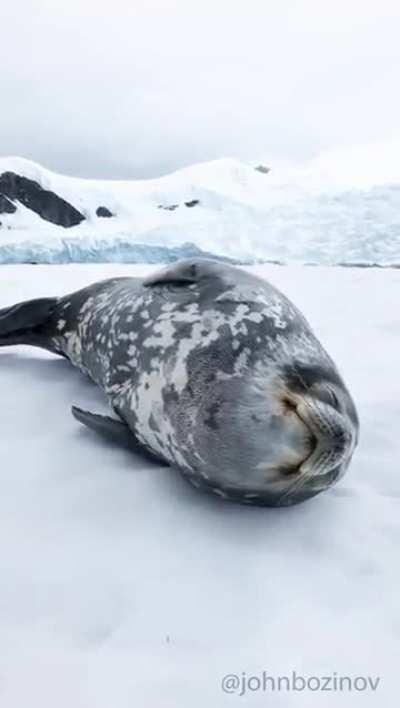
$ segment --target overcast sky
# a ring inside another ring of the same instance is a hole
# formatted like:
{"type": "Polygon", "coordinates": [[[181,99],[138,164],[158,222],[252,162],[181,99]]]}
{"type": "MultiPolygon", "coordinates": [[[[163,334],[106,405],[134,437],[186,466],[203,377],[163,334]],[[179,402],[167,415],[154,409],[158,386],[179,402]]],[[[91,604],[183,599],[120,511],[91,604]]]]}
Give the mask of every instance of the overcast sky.
{"type": "Polygon", "coordinates": [[[56,171],[83,176],[120,178],[157,176],[189,163],[227,156],[268,162],[308,160],[324,148],[397,138],[400,132],[399,74],[400,70],[400,3],[396,0],[275,0],[226,2],[215,0],[35,0],[2,1],[0,9],[1,36],[0,53],[0,154],[26,156],[56,171]]]}

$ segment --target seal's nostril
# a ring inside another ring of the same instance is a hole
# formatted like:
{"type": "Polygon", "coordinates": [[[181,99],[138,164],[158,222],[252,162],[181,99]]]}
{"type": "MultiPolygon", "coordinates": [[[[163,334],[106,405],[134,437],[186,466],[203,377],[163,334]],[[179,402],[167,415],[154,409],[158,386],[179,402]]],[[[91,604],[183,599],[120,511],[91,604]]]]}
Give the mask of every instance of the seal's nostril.
{"type": "Polygon", "coordinates": [[[279,468],[279,472],[284,475],[288,477],[293,477],[300,473],[301,469],[301,467],[303,463],[299,464],[293,465],[292,466],[288,465],[281,465],[279,468]]]}
{"type": "Polygon", "coordinates": [[[293,413],[297,412],[297,405],[294,401],[287,397],[285,397],[282,399],[284,411],[284,414],[293,413]]]}

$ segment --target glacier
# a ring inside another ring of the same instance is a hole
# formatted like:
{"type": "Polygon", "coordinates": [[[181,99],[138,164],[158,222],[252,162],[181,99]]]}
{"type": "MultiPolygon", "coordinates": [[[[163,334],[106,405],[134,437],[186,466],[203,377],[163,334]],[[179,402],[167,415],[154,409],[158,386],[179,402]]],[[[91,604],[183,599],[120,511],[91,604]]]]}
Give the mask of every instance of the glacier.
{"type": "MultiPolygon", "coordinates": [[[[172,262],[184,258],[211,258],[234,264],[239,263],[238,259],[229,258],[215,253],[204,251],[191,242],[174,247],[151,245],[143,243],[133,243],[126,239],[114,237],[108,241],[107,239],[69,239],[65,238],[54,244],[37,241],[30,241],[0,246],[0,264],[56,264],[79,263],[130,263],[135,264],[146,263],[151,264],[172,262]]],[[[240,263],[253,263],[253,259],[243,259],[240,263]]]]}
{"type": "Polygon", "coordinates": [[[193,165],[156,179],[124,181],[87,180],[58,175],[23,158],[0,158],[0,175],[10,171],[30,179],[75,207],[85,218],[77,225],[67,229],[44,220],[25,205],[15,200],[16,213],[0,213],[0,263],[27,263],[116,262],[147,263],[166,262],[189,256],[211,256],[245,264],[263,262],[362,265],[400,265],[400,142],[325,152],[305,166],[273,166],[268,173],[259,172],[253,165],[229,158],[193,165]],[[99,209],[110,213],[112,218],[99,218],[99,209]]]}

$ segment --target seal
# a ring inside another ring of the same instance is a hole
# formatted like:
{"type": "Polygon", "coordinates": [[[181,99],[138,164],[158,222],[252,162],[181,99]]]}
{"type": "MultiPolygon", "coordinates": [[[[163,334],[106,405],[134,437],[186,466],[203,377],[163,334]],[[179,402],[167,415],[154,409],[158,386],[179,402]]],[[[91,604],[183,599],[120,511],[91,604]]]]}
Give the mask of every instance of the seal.
{"type": "Polygon", "coordinates": [[[73,415],[84,425],[154,460],[177,467],[190,483],[228,500],[248,504],[268,506],[292,505],[318,494],[336,482],[346,471],[358,440],[359,423],[355,405],[337,369],[299,310],[275,287],[245,270],[210,260],[188,259],[168,266],[145,279],[126,277],[103,280],[61,298],[44,298],[21,303],[0,311],[0,345],[23,344],[38,346],[65,357],[101,387],[117,417],[102,416],[73,407],[73,415]]]}

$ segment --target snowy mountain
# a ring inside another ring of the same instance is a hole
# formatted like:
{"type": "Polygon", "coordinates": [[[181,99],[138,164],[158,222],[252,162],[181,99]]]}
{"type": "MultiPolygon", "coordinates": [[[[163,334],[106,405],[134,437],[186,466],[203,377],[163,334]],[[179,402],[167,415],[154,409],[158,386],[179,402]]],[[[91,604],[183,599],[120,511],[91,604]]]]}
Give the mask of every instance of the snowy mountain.
{"type": "MultiPolygon", "coordinates": [[[[195,165],[156,179],[132,181],[97,181],[61,176],[23,158],[0,158],[0,262],[85,262],[106,261],[151,262],[169,261],[184,256],[206,254],[248,263],[265,260],[291,262],[400,264],[400,170],[381,165],[385,150],[377,148],[374,161],[361,151],[329,152],[304,167],[265,169],[231,159],[224,159],[195,165]]],[[[394,163],[392,146],[390,166],[394,163]]]]}

